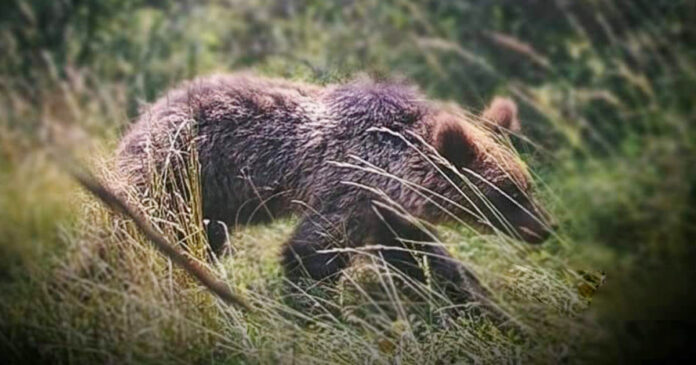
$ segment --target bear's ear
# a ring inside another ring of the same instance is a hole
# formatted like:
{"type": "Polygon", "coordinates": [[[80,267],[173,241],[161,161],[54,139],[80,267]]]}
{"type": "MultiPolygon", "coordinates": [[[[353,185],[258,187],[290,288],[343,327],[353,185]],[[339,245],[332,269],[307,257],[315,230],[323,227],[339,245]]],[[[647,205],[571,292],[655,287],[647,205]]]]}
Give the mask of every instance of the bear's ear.
{"type": "Polygon", "coordinates": [[[446,119],[438,121],[434,128],[433,139],[433,145],[439,153],[457,168],[470,165],[476,157],[475,145],[467,133],[463,125],[455,119],[446,119]]]}
{"type": "Polygon", "coordinates": [[[483,119],[493,123],[497,126],[496,130],[500,132],[519,132],[520,128],[520,123],[518,119],[518,111],[516,103],[511,99],[500,97],[495,97],[489,106],[481,115],[483,119]]]}

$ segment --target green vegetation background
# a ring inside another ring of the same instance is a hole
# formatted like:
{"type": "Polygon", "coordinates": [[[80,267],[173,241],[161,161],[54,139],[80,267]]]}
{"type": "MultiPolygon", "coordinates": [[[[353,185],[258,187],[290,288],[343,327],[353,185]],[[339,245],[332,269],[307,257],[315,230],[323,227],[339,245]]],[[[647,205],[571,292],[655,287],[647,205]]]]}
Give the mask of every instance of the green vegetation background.
{"type": "MultiPolygon", "coordinates": [[[[50,1],[11,0],[0,3],[0,302],[0,350],[18,358],[36,349],[42,357],[72,362],[107,358],[119,351],[86,353],[71,347],[82,342],[51,328],[51,321],[23,321],[36,299],[36,310],[47,311],[62,299],[46,294],[45,273],[73,257],[67,254],[84,222],[83,198],[75,199],[76,187],[51,164],[43,147],[47,140],[110,151],[140,107],[183,79],[213,72],[249,69],[265,74],[320,83],[345,81],[363,71],[376,77],[408,77],[432,98],[455,101],[477,112],[495,95],[509,95],[519,102],[526,137],[512,141],[543,184],[546,199],[559,222],[562,240],[553,241],[534,254],[551,257],[574,272],[607,279],[603,287],[577,285],[580,292],[592,305],[575,316],[593,318],[602,334],[601,341],[588,334],[579,343],[567,345],[569,359],[579,359],[593,354],[626,360],[639,355],[659,356],[683,345],[689,327],[655,320],[690,318],[694,300],[692,282],[696,228],[696,2],[684,0],[502,1],[350,1],[242,1],[72,0],[50,1]],[[56,134],[56,126],[76,126],[90,136],[56,134]]],[[[217,348],[193,345],[194,360],[264,361],[238,353],[230,360],[217,348]]],[[[124,350],[134,360],[156,361],[158,354],[124,350]]],[[[267,231],[259,235],[281,241],[282,233],[267,231]]],[[[273,229],[288,231],[285,222],[273,229]]],[[[526,351],[524,340],[516,351],[526,351]]],[[[92,344],[97,350],[110,347],[92,344]]]]}

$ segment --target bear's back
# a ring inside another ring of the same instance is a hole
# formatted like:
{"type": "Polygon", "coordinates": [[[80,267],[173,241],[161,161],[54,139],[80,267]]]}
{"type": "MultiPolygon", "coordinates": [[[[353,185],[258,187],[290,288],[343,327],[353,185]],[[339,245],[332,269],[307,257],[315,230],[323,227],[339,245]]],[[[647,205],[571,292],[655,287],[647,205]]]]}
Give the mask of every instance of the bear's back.
{"type": "Polygon", "coordinates": [[[271,197],[281,196],[288,199],[274,200],[279,205],[289,205],[288,200],[300,200],[311,204],[321,197],[346,189],[342,181],[366,182],[372,185],[383,185],[386,190],[401,190],[394,181],[355,169],[338,167],[332,162],[356,162],[351,156],[356,156],[392,172],[409,174],[406,161],[411,153],[400,138],[372,130],[382,128],[406,135],[410,132],[423,133],[423,117],[429,110],[424,97],[414,88],[401,83],[380,83],[364,78],[341,85],[317,86],[244,74],[210,76],[196,79],[171,90],[145,110],[123,140],[119,149],[119,169],[128,176],[130,183],[146,189],[151,182],[153,170],[159,172],[184,170],[186,159],[194,145],[200,167],[204,206],[212,216],[223,218],[241,205],[252,206],[264,200],[269,206],[271,197]]]}

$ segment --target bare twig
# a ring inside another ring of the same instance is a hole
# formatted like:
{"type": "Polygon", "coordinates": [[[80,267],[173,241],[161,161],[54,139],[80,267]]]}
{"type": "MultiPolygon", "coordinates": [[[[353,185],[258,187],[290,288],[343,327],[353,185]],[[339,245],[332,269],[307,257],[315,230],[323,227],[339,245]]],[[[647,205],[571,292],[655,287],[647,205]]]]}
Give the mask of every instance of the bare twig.
{"type": "Polygon", "coordinates": [[[126,203],[100,182],[91,174],[83,168],[78,168],[79,165],[63,157],[57,159],[62,167],[84,188],[95,196],[111,209],[131,219],[141,231],[155,246],[159,251],[192,276],[204,286],[227,304],[234,305],[247,310],[252,310],[244,299],[234,294],[226,284],[216,278],[208,271],[198,263],[189,259],[168,242],[141,214],[126,203]]]}

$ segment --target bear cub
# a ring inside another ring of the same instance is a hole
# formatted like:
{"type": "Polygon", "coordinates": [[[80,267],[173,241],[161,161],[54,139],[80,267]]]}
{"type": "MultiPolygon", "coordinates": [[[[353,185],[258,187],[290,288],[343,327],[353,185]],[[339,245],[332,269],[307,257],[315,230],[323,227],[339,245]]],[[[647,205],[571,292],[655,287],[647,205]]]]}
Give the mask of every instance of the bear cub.
{"type": "Polygon", "coordinates": [[[438,243],[432,226],[449,220],[503,233],[534,244],[544,241],[551,233],[546,213],[533,201],[529,174],[520,159],[503,142],[504,133],[520,129],[515,102],[497,97],[479,117],[467,113],[455,105],[428,100],[414,87],[398,82],[378,82],[363,78],[344,84],[320,86],[243,74],[201,77],[171,90],[146,109],[124,137],[117,153],[117,166],[128,182],[145,195],[157,171],[181,171],[187,146],[194,146],[200,169],[203,213],[212,250],[220,254],[226,247],[227,230],[240,225],[266,222],[293,213],[301,216],[296,229],[282,249],[281,262],[289,279],[334,280],[350,262],[349,253],[331,248],[355,248],[369,243],[381,248],[373,253],[384,258],[390,267],[422,282],[427,277],[418,261],[421,254],[427,256],[432,277],[453,300],[462,301],[485,295],[476,278],[438,243]]]}

